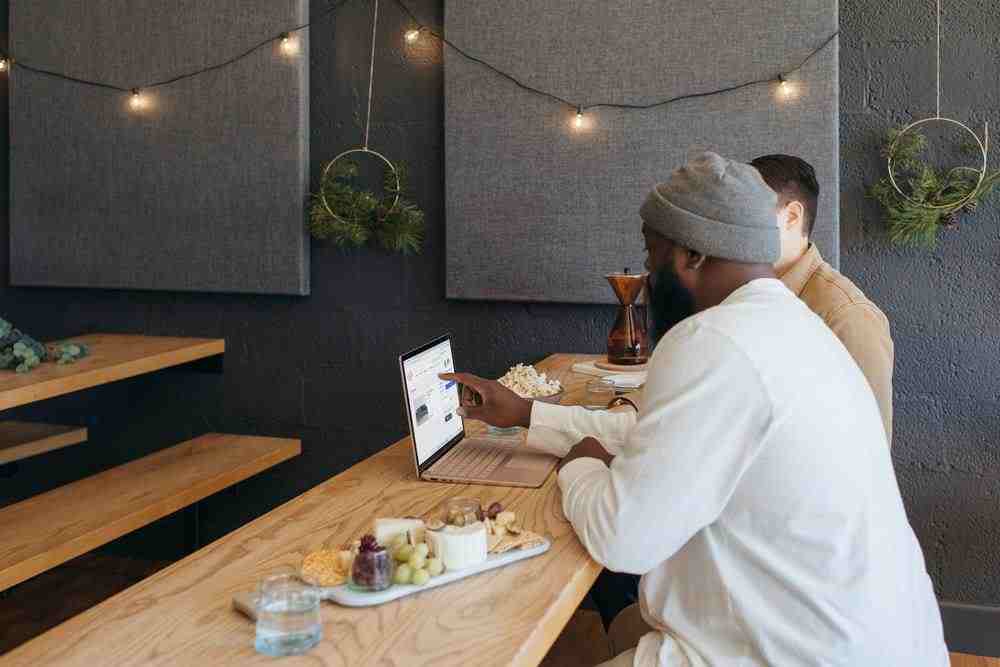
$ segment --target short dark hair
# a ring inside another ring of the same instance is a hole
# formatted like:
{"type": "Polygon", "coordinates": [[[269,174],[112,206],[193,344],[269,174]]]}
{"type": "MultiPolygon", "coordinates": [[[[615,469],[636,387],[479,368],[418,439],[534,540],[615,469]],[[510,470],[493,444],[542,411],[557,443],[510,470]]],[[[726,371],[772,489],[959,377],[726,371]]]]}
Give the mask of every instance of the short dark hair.
{"type": "Polygon", "coordinates": [[[815,170],[808,162],[798,157],[781,154],[759,156],[750,162],[761,174],[765,181],[779,196],[779,205],[784,206],[793,201],[799,201],[804,207],[806,214],[803,223],[805,235],[810,237],[816,218],[820,188],[816,178],[815,170]]]}

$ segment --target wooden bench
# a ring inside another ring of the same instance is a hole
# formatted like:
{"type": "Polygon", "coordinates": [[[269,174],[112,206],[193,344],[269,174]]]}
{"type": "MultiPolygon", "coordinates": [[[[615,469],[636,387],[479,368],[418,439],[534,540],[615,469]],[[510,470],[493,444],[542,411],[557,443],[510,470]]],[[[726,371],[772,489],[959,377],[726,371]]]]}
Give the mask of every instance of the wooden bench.
{"type": "Polygon", "coordinates": [[[88,432],[85,427],[14,421],[0,422],[0,465],[87,441],[88,432]]]}
{"type": "Polygon", "coordinates": [[[1000,659],[996,658],[977,656],[967,654],[955,653],[950,653],[950,661],[951,667],[1000,667],[1000,659]]]}
{"type": "Polygon", "coordinates": [[[66,340],[85,343],[90,348],[90,354],[72,364],[62,365],[47,362],[28,373],[0,372],[0,411],[132,377],[221,355],[225,352],[224,340],[218,339],[164,337],[118,334],[88,334],[66,340]]]}
{"type": "Polygon", "coordinates": [[[148,524],[301,453],[300,440],[223,434],[208,434],[0,509],[0,591],[148,524]]]}

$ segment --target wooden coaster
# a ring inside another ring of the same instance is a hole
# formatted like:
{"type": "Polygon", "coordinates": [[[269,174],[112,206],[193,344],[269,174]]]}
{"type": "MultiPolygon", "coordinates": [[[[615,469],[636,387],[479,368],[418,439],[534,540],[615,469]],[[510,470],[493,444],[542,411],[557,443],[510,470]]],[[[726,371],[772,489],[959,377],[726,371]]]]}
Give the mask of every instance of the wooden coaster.
{"type": "Polygon", "coordinates": [[[632,365],[613,364],[607,361],[595,361],[594,364],[597,368],[604,370],[619,372],[637,372],[646,371],[647,363],[632,365]]]}

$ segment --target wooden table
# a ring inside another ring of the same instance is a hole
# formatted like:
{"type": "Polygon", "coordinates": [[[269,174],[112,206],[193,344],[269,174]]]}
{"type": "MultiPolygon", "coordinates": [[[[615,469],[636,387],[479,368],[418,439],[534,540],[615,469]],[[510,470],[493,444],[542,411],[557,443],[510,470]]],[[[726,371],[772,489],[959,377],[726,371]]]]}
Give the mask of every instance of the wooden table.
{"type": "MultiPolygon", "coordinates": [[[[368,531],[374,516],[424,515],[435,510],[448,496],[479,496],[485,505],[497,500],[517,512],[526,527],[546,534],[554,541],[550,551],[539,557],[371,609],[350,609],[323,603],[323,642],[305,656],[283,659],[281,665],[536,665],[542,659],[598,575],[600,567],[590,559],[562,514],[559,491],[554,474],[540,490],[419,482],[415,476],[407,438],[101,604],[0,658],[0,665],[176,665],[273,664],[273,659],[254,653],[254,624],[231,609],[232,594],[251,588],[262,576],[284,566],[296,567],[304,555],[328,542],[339,544],[368,531]]],[[[564,403],[580,403],[588,376],[573,374],[569,368],[582,356],[554,355],[538,366],[568,386],[564,403]]]]}

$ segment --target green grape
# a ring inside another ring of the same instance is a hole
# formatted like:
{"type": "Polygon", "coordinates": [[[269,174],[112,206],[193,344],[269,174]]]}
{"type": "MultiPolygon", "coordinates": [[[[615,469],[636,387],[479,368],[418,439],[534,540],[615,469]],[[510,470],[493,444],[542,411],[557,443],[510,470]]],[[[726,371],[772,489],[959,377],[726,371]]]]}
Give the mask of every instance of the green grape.
{"type": "Polygon", "coordinates": [[[415,570],[422,569],[426,564],[426,556],[422,555],[419,553],[413,553],[411,557],[408,562],[411,567],[415,570]]]}
{"type": "Polygon", "coordinates": [[[430,577],[428,570],[424,569],[418,569],[412,573],[412,577],[411,580],[414,585],[421,586],[425,585],[429,581],[430,577]]]}
{"type": "Polygon", "coordinates": [[[395,560],[402,563],[408,562],[413,555],[414,551],[412,545],[405,544],[394,551],[394,556],[395,560]]]}
{"type": "Polygon", "coordinates": [[[420,543],[415,546],[415,552],[420,554],[426,557],[429,553],[429,546],[425,543],[420,543]]]}
{"type": "Polygon", "coordinates": [[[406,584],[410,583],[413,572],[411,567],[405,564],[400,564],[395,570],[393,577],[393,582],[397,584],[406,584]]]}
{"type": "Polygon", "coordinates": [[[443,572],[444,568],[443,564],[440,558],[433,557],[427,560],[426,569],[431,576],[439,576],[443,572]]]}
{"type": "Polygon", "coordinates": [[[395,549],[407,544],[407,539],[406,535],[401,533],[396,535],[391,542],[391,547],[395,549]]]}

